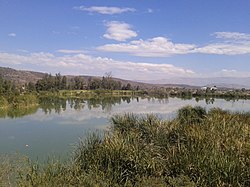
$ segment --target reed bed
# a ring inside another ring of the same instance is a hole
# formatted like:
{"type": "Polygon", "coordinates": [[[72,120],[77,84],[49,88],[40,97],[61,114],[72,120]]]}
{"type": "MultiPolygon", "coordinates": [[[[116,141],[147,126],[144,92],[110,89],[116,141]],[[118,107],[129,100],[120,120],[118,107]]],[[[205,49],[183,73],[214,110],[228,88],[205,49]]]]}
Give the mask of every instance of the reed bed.
{"type": "Polygon", "coordinates": [[[71,159],[67,163],[54,162],[50,162],[43,166],[31,163],[29,171],[21,172],[17,182],[18,186],[147,186],[213,186],[228,186],[237,187],[250,186],[250,113],[233,113],[219,109],[212,109],[207,112],[204,108],[187,106],[179,110],[176,119],[169,121],[162,120],[154,115],[140,115],[128,114],[113,116],[111,119],[111,129],[105,134],[92,133],[85,139],[79,142],[71,159]]]}

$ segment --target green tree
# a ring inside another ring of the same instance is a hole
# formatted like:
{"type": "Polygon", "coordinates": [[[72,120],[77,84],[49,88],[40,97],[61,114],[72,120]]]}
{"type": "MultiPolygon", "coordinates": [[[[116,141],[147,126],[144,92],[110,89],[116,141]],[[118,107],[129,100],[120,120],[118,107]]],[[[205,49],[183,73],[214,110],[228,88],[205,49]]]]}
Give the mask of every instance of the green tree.
{"type": "Polygon", "coordinates": [[[63,90],[67,89],[67,77],[65,76],[62,77],[61,89],[63,90]]]}

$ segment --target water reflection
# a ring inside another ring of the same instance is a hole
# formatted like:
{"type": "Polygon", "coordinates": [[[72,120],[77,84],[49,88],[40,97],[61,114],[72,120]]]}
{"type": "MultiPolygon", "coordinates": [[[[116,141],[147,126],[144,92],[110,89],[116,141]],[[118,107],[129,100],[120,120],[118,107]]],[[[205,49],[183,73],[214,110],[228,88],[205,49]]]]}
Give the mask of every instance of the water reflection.
{"type": "Polygon", "coordinates": [[[12,118],[19,118],[23,117],[27,115],[31,115],[37,112],[37,111],[39,107],[38,105],[36,106],[34,106],[26,108],[0,108],[0,118],[6,118],[6,117],[14,119],[12,118]]]}
{"type": "MultiPolygon", "coordinates": [[[[68,109],[73,109],[77,111],[100,109],[105,113],[111,113],[114,107],[123,104],[128,104],[132,103],[133,104],[132,108],[136,109],[136,111],[127,108],[127,112],[134,112],[138,111],[143,112],[149,112],[147,111],[140,110],[140,105],[144,104],[150,107],[149,105],[158,103],[159,104],[166,104],[173,105],[169,103],[169,99],[175,104],[170,108],[176,110],[181,107],[187,105],[200,105],[205,107],[210,108],[209,106],[219,107],[223,108],[225,106],[229,103],[240,103],[244,100],[228,100],[209,98],[194,98],[188,99],[170,98],[153,98],[148,97],[144,98],[140,97],[103,97],[86,99],[74,98],[67,99],[63,98],[55,97],[43,97],[39,99],[39,106],[34,106],[27,108],[0,108],[0,118],[7,118],[5,117],[14,118],[18,118],[23,117],[27,115],[31,115],[36,113],[39,108],[41,109],[44,114],[51,114],[52,112],[56,114],[60,114],[68,109]]],[[[162,106],[158,105],[157,108],[152,110],[151,112],[155,112],[157,113],[161,111],[162,106]]],[[[249,100],[245,100],[247,102],[248,104],[249,100]]],[[[228,109],[227,107],[224,108],[228,109]]]]}
{"type": "Polygon", "coordinates": [[[67,109],[67,106],[78,111],[82,110],[86,107],[90,110],[94,109],[95,108],[100,108],[106,112],[110,112],[111,111],[113,106],[121,104],[123,102],[130,103],[131,99],[136,99],[139,103],[139,98],[121,97],[113,97],[95,98],[85,99],[73,98],[67,99],[52,97],[43,97],[45,98],[40,98],[39,103],[39,105],[42,110],[45,114],[50,114],[54,109],[55,113],[59,114],[67,109]]]}
{"type": "Polygon", "coordinates": [[[190,100],[175,98],[162,99],[154,98],[128,97],[110,97],[90,99],[68,99],[48,97],[46,98],[41,98],[39,102],[39,106],[14,110],[12,109],[4,110],[0,110],[0,153],[13,153],[17,151],[35,158],[48,155],[56,153],[60,155],[66,154],[70,150],[73,143],[77,142],[79,137],[83,137],[85,130],[91,130],[104,129],[109,127],[109,118],[115,114],[133,113],[137,114],[154,113],[165,120],[174,117],[178,109],[187,105],[197,106],[201,106],[209,109],[215,107],[219,107],[226,110],[237,111],[250,111],[250,100],[227,101],[222,99],[198,99],[194,98],[190,100]],[[24,145],[30,145],[27,147],[24,145]]]}

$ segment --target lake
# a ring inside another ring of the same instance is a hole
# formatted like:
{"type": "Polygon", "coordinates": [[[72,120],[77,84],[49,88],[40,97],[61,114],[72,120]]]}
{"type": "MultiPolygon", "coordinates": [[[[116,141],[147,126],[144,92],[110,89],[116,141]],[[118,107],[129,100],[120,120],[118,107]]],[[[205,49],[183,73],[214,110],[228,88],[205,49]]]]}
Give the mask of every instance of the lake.
{"type": "Polygon", "coordinates": [[[227,101],[222,99],[198,100],[195,99],[185,100],[177,98],[159,99],[151,98],[124,98],[84,99],[70,99],[68,100],[52,98],[48,98],[41,100],[39,106],[31,109],[21,109],[17,111],[0,111],[0,154],[9,154],[18,153],[26,155],[33,159],[45,159],[49,156],[54,156],[62,158],[67,158],[71,153],[79,139],[85,137],[87,132],[99,130],[108,129],[110,117],[116,114],[132,113],[141,114],[156,113],[160,118],[167,119],[171,119],[176,115],[176,111],[180,108],[187,105],[197,106],[201,106],[207,109],[215,107],[219,107],[223,109],[233,111],[250,112],[250,100],[227,101]]]}

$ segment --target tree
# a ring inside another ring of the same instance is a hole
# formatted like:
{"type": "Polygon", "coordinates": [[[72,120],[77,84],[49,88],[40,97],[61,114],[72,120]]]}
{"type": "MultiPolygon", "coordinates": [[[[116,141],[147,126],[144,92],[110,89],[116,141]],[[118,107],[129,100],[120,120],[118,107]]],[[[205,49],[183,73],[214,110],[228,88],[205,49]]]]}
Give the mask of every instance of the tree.
{"type": "Polygon", "coordinates": [[[36,88],[34,83],[30,82],[25,86],[28,91],[35,91],[36,88]]]}
{"type": "Polygon", "coordinates": [[[98,89],[102,88],[102,81],[99,79],[95,78],[93,79],[89,79],[88,86],[89,89],[92,90],[98,89]]]}
{"type": "Polygon", "coordinates": [[[131,89],[131,84],[129,83],[128,82],[126,86],[124,85],[122,86],[122,90],[131,90],[132,88],[131,89]]]}
{"type": "Polygon", "coordinates": [[[55,75],[54,84],[54,88],[60,90],[61,89],[62,77],[60,73],[58,73],[55,75]]]}
{"type": "Polygon", "coordinates": [[[63,90],[67,89],[67,77],[65,76],[62,77],[61,89],[63,90]]]}

